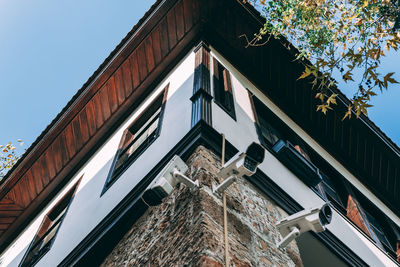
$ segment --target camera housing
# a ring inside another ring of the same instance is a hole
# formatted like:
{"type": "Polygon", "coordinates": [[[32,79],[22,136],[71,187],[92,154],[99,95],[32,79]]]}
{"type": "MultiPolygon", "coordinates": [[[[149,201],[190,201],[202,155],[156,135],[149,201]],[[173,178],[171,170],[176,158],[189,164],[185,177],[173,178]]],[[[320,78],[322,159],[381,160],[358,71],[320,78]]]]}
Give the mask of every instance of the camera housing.
{"type": "Polygon", "coordinates": [[[225,180],[219,186],[215,187],[213,185],[213,192],[222,192],[234,182],[235,182],[238,177],[249,176],[253,175],[256,171],[259,164],[263,162],[265,156],[265,152],[264,148],[260,145],[253,142],[247,149],[245,153],[241,152],[238,153],[229,160],[220,171],[217,175],[225,180]]]}
{"type": "Polygon", "coordinates": [[[164,198],[171,194],[175,188],[179,183],[183,183],[187,186],[192,190],[199,186],[198,180],[193,181],[183,174],[188,170],[188,167],[178,155],[175,155],[170,161],[162,170],[148,187],[146,191],[142,194],[142,200],[149,205],[153,206],[161,204],[163,198],[164,198]]]}
{"type": "Polygon", "coordinates": [[[280,248],[286,247],[287,244],[300,235],[305,232],[312,231],[318,233],[326,230],[325,226],[331,222],[332,218],[332,211],[329,205],[326,203],[320,206],[304,210],[287,217],[277,222],[277,227],[283,238],[277,245],[280,248]]]}

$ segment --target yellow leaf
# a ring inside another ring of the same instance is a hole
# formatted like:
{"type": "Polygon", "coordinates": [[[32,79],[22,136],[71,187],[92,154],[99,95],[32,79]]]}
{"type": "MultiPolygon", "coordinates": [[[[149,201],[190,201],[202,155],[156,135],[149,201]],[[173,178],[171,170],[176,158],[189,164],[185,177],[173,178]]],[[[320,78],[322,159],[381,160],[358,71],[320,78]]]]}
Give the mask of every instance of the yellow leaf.
{"type": "Polygon", "coordinates": [[[325,116],[326,114],[326,113],[328,110],[329,109],[331,110],[332,108],[327,105],[318,105],[317,107],[317,111],[321,110],[324,114],[325,116]]]}
{"type": "Polygon", "coordinates": [[[357,13],[352,16],[353,17],[348,18],[349,21],[353,20],[355,18],[360,14],[357,13]]]}
{"type": "Polygon", "coordinates": [[[305,70],[302,74],[297,80],[303,79],[307,77],[312,73],[310,69],[307,67],[305,67],[305,70]]]}
{"type": "Polygon", "coordinates": [[[347,111],[342,119],[343,122],[348,116],[349,120],[351,117],[351,113],[352,107],[349,103],[348,108],[348,110],[347,111]]]}
{"type": "Polygon", "coordinates": [[[337,105],[335,104],[337,104],[336,99],[337,94],[333,94],[328,98],[327,103],[328,105],[333,104],[337,105]]]}
{"type": "Polygon", "coordinates": [[[399,83],[399,82],[395,80],[395,79],[391,77],[394,73],[395,72],[393,72],[386,74],[384,77],[384,87],[387,88],[388,86],[388,82],[391,83],[399,83]]]}
{"type": "Polygon", "coordinates": [[[350,81],[354,81],[352,77],[353,74],[349,71],[347,71],[343,76],[343,80],[346,82],[350,80],[350,81]]]}

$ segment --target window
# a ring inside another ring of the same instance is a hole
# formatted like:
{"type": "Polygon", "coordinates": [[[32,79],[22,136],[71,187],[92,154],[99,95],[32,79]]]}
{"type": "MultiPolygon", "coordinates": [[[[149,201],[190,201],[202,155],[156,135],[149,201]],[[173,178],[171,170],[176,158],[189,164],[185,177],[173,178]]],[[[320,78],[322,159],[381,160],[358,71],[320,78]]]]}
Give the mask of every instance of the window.
{"type": "Polygon", "coordinates": [[[225,68],[213,57],[213,83],[214,95],[215,103],[218,105],[234,119],[236,120],[233,95],[232,90],[231,79],[229,71],[225,68]]]}
{"type": "Polygon", "coordinates": [[[320,171],[321,179],[322,177],[321,183],[316,186],[316,190],[322,198],[329,202],[338,209],[341,213],[346,214],[346,205],[347,192],[345,192],[344,185],[340,185],[341,183],[340,182],[341,178],[337,175],[334,176],[338,178],[334,180],[329,176],[321,172],[320,171]],[[342,188],[342,191],[337,189],[342,188]]]}
{"type": "Polygon", "coordinates": [[[371,230],[372,233],[373,231],[373,239],[377,241],[377,242],[381,242],[382,245],[384,249],[388,251],[392,251],[394,250],[392,246],[390,244],[380,224],[375,218],[375,217],[371,215],[368,211],[364,210],[363,210],[371,230]]]}
{"type": "Polygon", "coordinates": [[[112,165],[105,185],[102,194],[106,191],[129,166],[155,141],[160,134],[164,109],[168,90],[168,85],[153,101],[124,132],[117,152],[112,165]]]}
{"type": "Polygon", "coordinates": [[[20,265],[22,267],[35,265],[50,249],[55,239],[57,233],[67,212],[69,206],[76,191],[78,185],[81,179],[67,192],[45,216],[41,224],[37,233],[33,239],[20,265]]]}
{"type": "Polygon", "coordinates": [[[282,134],[275,129],[278,129],[270,124],[274,122],[278,121],[277,120],[269,109],[256,97],[253,96],[249,98],[254,108],[253,112],[254,112],[256,120],[256,124],[259,137],[261,144],[268,148],[274,146],[279,140],[283,139],[282,134]]]}
{"type": "Polygon", "coordinates": [[[371,202],[362,195],[356,188],[352,188],[353,197],[357,199],[358,208],[361,210],[363,217],[364,222],[367,227],[367,235],[371,237],[379,247],[386,251],[389,255],[395,259],[399,255],[396,255],[396,251],[398,240],[398,227],[394,226],[386,216],[371,202]]]}

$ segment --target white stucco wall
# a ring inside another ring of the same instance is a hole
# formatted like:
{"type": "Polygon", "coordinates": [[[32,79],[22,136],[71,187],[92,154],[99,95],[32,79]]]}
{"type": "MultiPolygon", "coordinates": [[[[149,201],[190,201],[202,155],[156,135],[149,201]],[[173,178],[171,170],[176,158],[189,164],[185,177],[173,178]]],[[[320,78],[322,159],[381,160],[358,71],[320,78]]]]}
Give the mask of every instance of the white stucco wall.
{"type": "Polygon", "coordinates": [[[58,195],[35,219],[2,255],[2,266],[18,266],[22,259],[30,243],[37,231],[44,216],[54,205],[83,174],[83,177],[76,194],[71,204],[50,250],[43,257],[35,266],[55,266],[65,258],[79,243],[137,184],[173,147],[190,130],[191,108],[192,103],[190,99],[193,87],[194,53],[190,52],[170,73],[156,88],[148,88],[154,92],[132,114],[74,176],[71,181],[58,195]],[[165,87],[169,82],[169,87],[160,136],[143,153],[118,179],[101,197],[101,193],[108,175],[114,157],[121,139],[123,132],[148,105],[165,87]]]}

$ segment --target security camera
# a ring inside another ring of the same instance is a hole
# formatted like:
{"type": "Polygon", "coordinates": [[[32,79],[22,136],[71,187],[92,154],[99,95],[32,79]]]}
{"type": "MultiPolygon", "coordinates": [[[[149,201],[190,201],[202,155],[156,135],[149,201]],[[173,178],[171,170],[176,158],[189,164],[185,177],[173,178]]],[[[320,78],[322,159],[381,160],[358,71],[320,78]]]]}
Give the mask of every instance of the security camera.
{"type": "Polygon", "coordinates": [[[259,164],[263,162],[265,154],[265,152],[262,146],[254,142],[247,148],[246,153],[238,153],[227,162],[217,175],[225,180],[217,187],[213,187],[213,192],[222,192],[232,184],[238,177],[249,176],[253,175],[256,171],[259,164]]]}
{"type": "Polygon", "coordinates": [[[179,156],[175,155],[170,161],[157,176],[152,183],[148,186],[147,190],[143,193],[142,198],[148,205],[153,206],[161,204],[163,198],[164,198],[171,194],[175,187],[180,183],[182,183],[189,187],[192,190],[199,186],[199,180],[193,181],[189,178],[183,174],[188,170],[188,167],[179,156]]]}
{"type": "Polygon", "coordinates": [[[277,227],[283,238],[277,245],[279,248],[283,248],[287,246],[291,241],[299,236],[303,233],[311,230],[317,233],[325,231],[325,226],[331,222],[332,216],[332,211],[329,205],[326,203],[321,206],[301,211],[283,219],[277,222],[277,227]]]}

